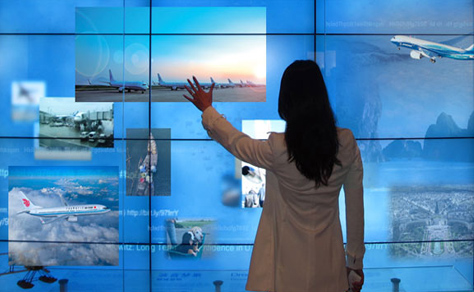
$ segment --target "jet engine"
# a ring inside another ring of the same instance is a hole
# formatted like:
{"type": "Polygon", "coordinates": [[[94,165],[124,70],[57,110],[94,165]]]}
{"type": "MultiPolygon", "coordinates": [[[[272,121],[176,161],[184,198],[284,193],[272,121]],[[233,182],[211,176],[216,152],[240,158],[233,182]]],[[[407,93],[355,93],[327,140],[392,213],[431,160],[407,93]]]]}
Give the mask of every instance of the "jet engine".
{"type": "Polygon", "coordinates": [[[422,53],[418,51],[412,50],[410,53],[411,58],[419,60],[420,59],[423,57],[422,53]]]}
{"type": "Polygon", "coordinates": [[[68,222],[77,222],[78,220],[79,219],[75,216],[68,216],[67,219],[68,222]]]}

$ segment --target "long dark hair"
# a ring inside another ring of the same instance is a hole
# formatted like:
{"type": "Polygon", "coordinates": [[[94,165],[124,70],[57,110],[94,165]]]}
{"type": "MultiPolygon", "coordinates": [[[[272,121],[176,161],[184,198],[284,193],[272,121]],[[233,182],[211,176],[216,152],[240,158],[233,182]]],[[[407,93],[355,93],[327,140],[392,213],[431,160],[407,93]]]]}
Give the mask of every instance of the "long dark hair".
{"type": "Polygon", "coordinates": [[[281,118],[286,121],[285,139],[288,151],[288,161],[294,161],[298,170],[307,178],[315,181],[317,188],[321,185],[328,185],[328,180],[332,173],[334,164],[341,165],[340,161],[336,157],[339,147],[335,117],[331,108],[325,83],[319,67],[315,62],[308,60],[299,60],[292,63],[285,71],[282,77],[280,90],[278,111],[281,118]]]}

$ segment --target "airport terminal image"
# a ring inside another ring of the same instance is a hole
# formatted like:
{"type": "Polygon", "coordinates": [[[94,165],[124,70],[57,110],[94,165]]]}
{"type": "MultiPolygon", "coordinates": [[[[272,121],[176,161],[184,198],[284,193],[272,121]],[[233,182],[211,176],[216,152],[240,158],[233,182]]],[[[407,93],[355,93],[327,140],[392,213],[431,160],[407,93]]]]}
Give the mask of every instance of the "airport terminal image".
{"type": "Polygon", "coordinates": [[[107,0],[0,0],[0,94],[2,103],[0,119],[0,291],[242,292],[247,291],[308,292],[474,292],[474,2],[470,0],[389,0],[385,1],[313,0],[107,0]]]}

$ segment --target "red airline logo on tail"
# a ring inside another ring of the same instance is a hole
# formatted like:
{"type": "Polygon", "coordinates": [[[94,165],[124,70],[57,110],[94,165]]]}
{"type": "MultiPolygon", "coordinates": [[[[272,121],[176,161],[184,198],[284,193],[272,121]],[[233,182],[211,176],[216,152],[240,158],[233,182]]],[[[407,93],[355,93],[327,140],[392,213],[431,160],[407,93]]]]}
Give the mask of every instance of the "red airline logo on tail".
{"type": "Polygon", "coordinates": [[[26,207],[29,207],[30,205],[30,201],[26,199],[23,199],[23,202],[26,207]]]}

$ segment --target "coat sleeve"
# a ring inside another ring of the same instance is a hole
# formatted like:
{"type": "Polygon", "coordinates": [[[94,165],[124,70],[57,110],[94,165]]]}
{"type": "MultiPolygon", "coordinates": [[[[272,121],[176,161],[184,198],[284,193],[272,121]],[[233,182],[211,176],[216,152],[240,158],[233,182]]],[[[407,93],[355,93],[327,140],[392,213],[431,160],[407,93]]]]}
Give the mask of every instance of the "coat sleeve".
{"type": "Polygon", "coordinates": [[[353,148],[353,159],[349,167],[348,173],[344,183],[344,187],[346,210],[347,237],[346,256],[346,263],[349,268],[354,269],[363,269],[363,257],[365,252],[364,237],[364,221],[363,182],[363,167],[359,149],[355,139],[351,133],[353,148]]]}
{"type": "Polygon", "coordinates": [[[239,159],[246,162],[261,168],[272,169],[273,157],[271,142],[253,139],[235,128],[220,114],[212,107],[208,107],[202,114],[202,123],[207,132],[210,137],[219,143],[232,154],[239,159]]]}

